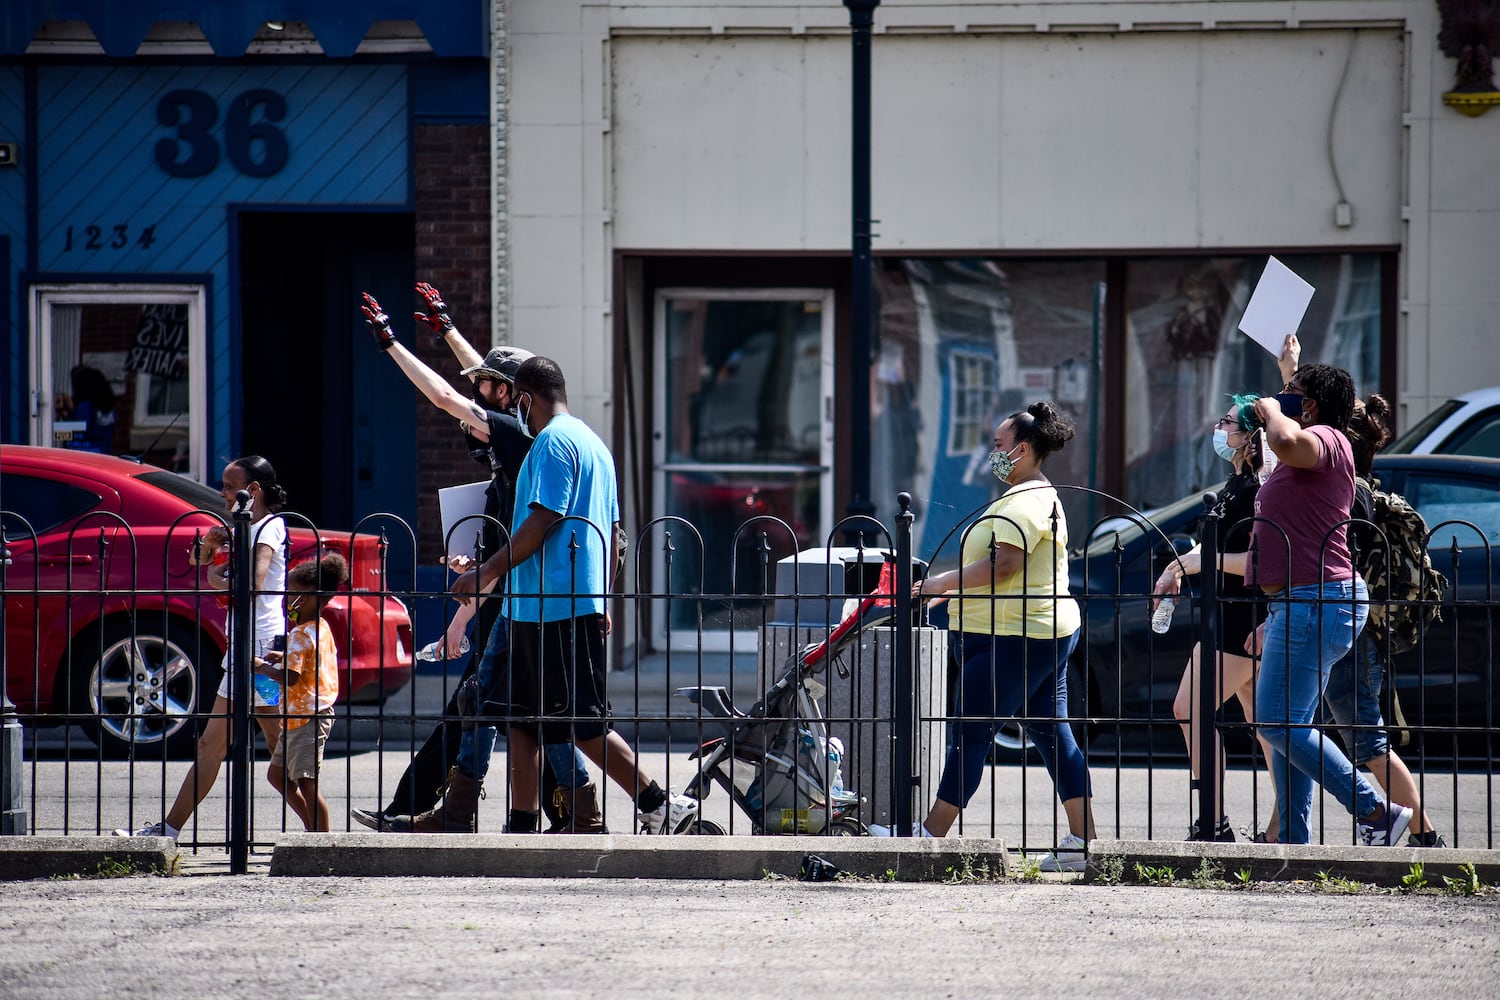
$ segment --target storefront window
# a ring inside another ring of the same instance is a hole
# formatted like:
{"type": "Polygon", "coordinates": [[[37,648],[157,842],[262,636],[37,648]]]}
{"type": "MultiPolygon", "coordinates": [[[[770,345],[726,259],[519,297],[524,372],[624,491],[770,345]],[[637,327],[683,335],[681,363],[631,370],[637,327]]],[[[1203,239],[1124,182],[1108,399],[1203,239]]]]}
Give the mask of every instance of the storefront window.
{"type": "MultiPolygon", "coordinates": [[[[1058,483],[1088,485],[1097,481],[1100,438],[1098,422],[1103,395],[1096,376],[1102,360],[1102,284],[1105,269],[1102,260],[1020,261],[911,259],[883,261],[877,270],[880,322],[872,388],[872,495],[883,523],[894,524],[896,493],[910,490],[915,502],[914,546],[918,556],[947,565],[955,560],[959,539],[945,537],[1001,491],[987,464],[995,426],[1004,417],[1039,399],[1053,399],[1078,425],[1075,441],[1048,461],[1047,472],[1058,483]]],[[[1063,491],[1069,524],[1083,525],[1092,519],[1093,504],[1086,491],[1063,491]]]]}
{"type": "MultiPolygon", "coordinates": [[[[1259,256],[1142,258],[1126,260],[1120,288],[1106,286],[1104,259],[1040,260],[928,259],[884,260],[877,269],[880,321],[872,374],[872,494],[883,522],[893,523],[896,493],[909,489],[916,503],[916,552],[944,564],[957,543],[943,538],[1001,490],[990,474],[987,459],[995,423],[1037,399],[1053,399],[1075,422],[1077,437],[1047,463],[1047,474],[1057,485],[1102,489],[1143,510],[1161,506],[1222,481],[1228,467],[1211,450],[1211,424],[1232,393],[1276,391],[1280,384],[1275,359],[1236,328],[1266,258],[1259,256]],[[1108,351],[1102,304],[1115,294],[1125,302],[1125,338],[1117,351],[1108,351]],[[1123,483],[1113,483],[1106,441],[1117,423],[1125,443],[1123,483]],[[1123,357],[1122,371],[1105,370],[1105,357],[1123,357]]],[[[1303,363],[1324,362],[1349,369],[1362,396],[1381,385],[1382,261],[1378,254],[1277,255],[1318,289],[1299,332],[1303,363]]],[[[1064,489],[1061,493],[1075,546],[1104,512],[1101,501],[1088,491],[1064,489]]]]}
{"type": "Polygon", "coordinates": [[[34,441],[63,448],[136,457],[147,463],[202,479],[202,397],[202,299],[197,289],[170,288],[53,286],[34,289],[37,336],[34,441]]]}
{"type": "MultiPolygon", "coordinates": [[[[1266,260],[1257,257],[1165,258],[1127,262],[1126,379],[1126,498],[1142,510],[1167,504],[1192,491],[1213,486],[1224,478],[1228,466],[1211,451],[1211,421],[1222,413],[1231,394],[1276,392],[1281,383],[1275,357],[1238,331],[1237,324],[1266,260]]],[[[1377,255],[1277,256],[1317,289],[1299,332],[1302,364],[1327,363],[1350,370],[1360,396],[1379,389],[1381,308],[1380,259],[1377,255]]]]}
{"type": "Polygon", "coordinates": [[[699,530],[702,545],[685,530],[675,529],[669,579],[664,555],[660,564],[662,591],[675,594],[744,595],[733,599],[720,595],[704,602],[674,601],[663,621],[687,643],[698,643],[699,609],[708,632],[760,623],[770,603],[761,596],[774,585],[775,566],[761,566],[758,538],[765,531],[772,561],[823,543],[828,529],[832,431],[825,420],[831,389],[832,294],[824,290],[745,291],[700,289],[663,291],[657,301],[661,347],[658,374],[656,473],[662,512],[686,518],[699,530]],[[790,528],[790,535],[767,520],[751,531],[736,533],[750,518],[778,518],[790,528]]]}

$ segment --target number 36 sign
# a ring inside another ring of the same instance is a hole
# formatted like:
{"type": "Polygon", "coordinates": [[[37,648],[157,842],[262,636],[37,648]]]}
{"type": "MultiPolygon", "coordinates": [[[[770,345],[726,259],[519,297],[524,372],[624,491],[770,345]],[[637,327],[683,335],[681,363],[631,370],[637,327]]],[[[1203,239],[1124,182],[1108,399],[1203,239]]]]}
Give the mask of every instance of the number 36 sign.
{"type": "MultiPolygon", "coordinates": [[[[174,177],[192,178],[209,174],[220,162],[221,148],[213,133],[221,111],[212,96],[199,90],[174,90],[164,95],[157,104],[156,115],[159,124],[176,130],[172,137],[159,139],[154,148],[155,161],[162,170],[174,177]]],[[[287,110],[285,98],[277,92],[266,89],[251,89],[234,97],[224,115],[223,150],[238,173],[254,177],[271,177],[284,167],[288,158],[288,145],[284,133],[272,123],[283,121],[287,110]]]]}

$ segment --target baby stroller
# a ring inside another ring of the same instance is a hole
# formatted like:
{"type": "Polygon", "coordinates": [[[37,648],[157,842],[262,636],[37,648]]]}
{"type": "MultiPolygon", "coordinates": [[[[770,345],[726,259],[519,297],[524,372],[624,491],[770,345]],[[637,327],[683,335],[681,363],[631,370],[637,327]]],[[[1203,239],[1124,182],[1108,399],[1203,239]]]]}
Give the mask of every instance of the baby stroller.
{"type": "MultiPolygon", "coordinates": [[[[707,740],[689,756],[702,762],[683,793],[702,801],[718,783],[750,818],[753,834],[830,832],[845,836],[860,836],[868,832],[858,816],[861,800],[859,793],[843,788],[841,764],[844,749],[836,738],[830,738],[818,704],[826,689],[816,678],[833,661],[841,677],[850,676],[842,655],[859,640],[863,630],[889,622],[894,616],[894,561],[886,558],[876,591],[860,600],[823,641],[807,645],[789,656],[777,680],[746,714],[736,709],[723,686],[679,688],[676,694],[694,701],[706,715],[724,720],[730,734],[707,740]]],[[[702,834],[724,834],[718,824],[701,819],[691,831],[702,834]]]]}

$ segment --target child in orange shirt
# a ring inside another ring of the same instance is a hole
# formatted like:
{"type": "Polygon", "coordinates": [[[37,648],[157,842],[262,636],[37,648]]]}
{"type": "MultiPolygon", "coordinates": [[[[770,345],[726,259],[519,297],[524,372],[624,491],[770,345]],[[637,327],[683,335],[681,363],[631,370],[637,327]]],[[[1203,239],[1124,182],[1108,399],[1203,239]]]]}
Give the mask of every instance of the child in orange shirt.
{"type": "Polygon", "coordinates": [[[298,814],[308,832],[329,831],[329,808],[318,786],[325,745],[331,730],[339,686],[337,654],[331,627],[320,617],[324,607],[348,578],[348,566],[342,555],[330,554],[317,561],[302,562],[287,572],[284,611],[290,628],[284,653],[272,652],[256,662],[256,672],[272,678],[282,685],[283,734],[273,751],[266,779],[284,793],[288,805],[298,814]]]}

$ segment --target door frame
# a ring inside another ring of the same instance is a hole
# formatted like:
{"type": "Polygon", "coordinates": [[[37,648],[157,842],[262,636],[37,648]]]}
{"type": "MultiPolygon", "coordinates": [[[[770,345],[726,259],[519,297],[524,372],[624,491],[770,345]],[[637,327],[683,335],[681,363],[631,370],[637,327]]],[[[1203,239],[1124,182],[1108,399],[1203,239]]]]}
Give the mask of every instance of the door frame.
{"type": "Polygon", "coordinates": [[[29,428],[31,442],[45,446],[52,441],[55,409],[52,387],[53,340],[52,306],[59,305],[134,304],[181,304],[187,306],[189,353],[189,467],[187,475],[200,482],[207,482],[207,310],[207,285],[199,283],[91,282],[41,282],[30,287],[29,320],[34,362],[31,368],[29,428]]]}
{"type": "MultiPolygon", "coordinates": [[[[835,288],[780,287],[756,288],[712,286],[674,286],[660,288],[655,291],[652,314],[653,362],[652,397],[652,427],[664,428],[667,402],[668,360],[666,321],[668,303],[678,299],[721,301],[817,301],[821,302],[820,393],[821,428],[819,438],[819,520],[817,538],[826,538],[833,526],[835,434],[834,420],[835,358],[835,288]]],[[[760,469],[776,472],[810,471],[809,467],[772,464],[667,462],[667,439],[665,433],[655,433],[651,444],[652,517],[666,516],[667,472],[689,468],[707,471],[742,472],[760,469]]],[[[651,640],[655,647],[723,652],[732,650],[729,630],[672,630],[666,613],[654,616],[651,640]]],[[[663,591],[665,564],[659,561],[653,565],[653,576],[663,591]]]]}

